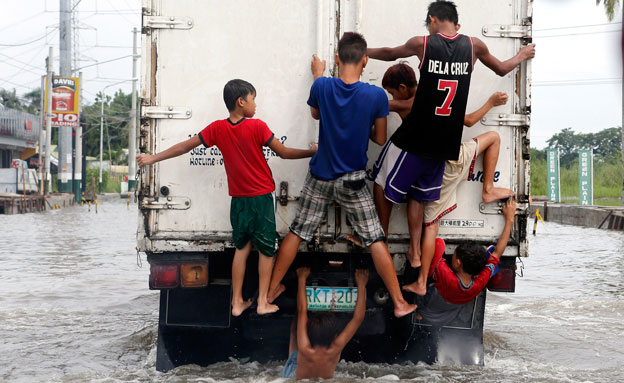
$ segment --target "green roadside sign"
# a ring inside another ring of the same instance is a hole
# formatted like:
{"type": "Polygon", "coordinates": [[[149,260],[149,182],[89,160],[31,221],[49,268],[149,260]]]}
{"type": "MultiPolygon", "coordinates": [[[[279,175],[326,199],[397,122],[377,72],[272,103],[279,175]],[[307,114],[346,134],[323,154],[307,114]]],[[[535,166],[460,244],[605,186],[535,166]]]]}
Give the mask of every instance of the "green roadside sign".
{"type": "Polygon", "coordinates": [[[559,154],[558,149],[546,149],[547,159],[547,175],[548,199],[555,202],[560,202],[561,198],[560,189],[560,177],[559,158],[559,154]]]}
{"type": "Polygon", "coordinates": [[[593,155],[592,150],[579,150],[579,205],[593,205],[593,155]]]}

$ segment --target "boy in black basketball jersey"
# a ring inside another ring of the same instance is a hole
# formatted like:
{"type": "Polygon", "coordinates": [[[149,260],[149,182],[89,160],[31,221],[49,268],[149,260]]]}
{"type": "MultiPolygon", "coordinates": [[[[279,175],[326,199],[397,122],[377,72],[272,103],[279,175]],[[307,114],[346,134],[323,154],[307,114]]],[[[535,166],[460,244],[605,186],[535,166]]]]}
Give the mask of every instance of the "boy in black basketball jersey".
{"type": "MultiPolygon", "coordinates": [[[[512,58],[502,62],[492,55],[481,40],[458,33],[458,16],[455,4],[451,1],[435,1],[429,5],[426,22],[430,35],[413,37],[403,45],[392,48],[369,48],[367,52],[369,58],[390,61],[416,55],[420,60],[420,83],[417,89],[412,109],[382,151],[383,162],[375,179],[375,187],[381,187],[386,198],[396,203],[408,198],[408,209],[418,211],[418,221],[409,226],[416,227],[422,225],[422,203],[439,200],[445,160],[458,160],[471,75],[477,58],[500,76],[506,75],[522,62],[535,56],[535,45],[525,46],[512,58]]],[[[423,237],[421,266],[418,280],[411,290],[422,296],[426,293],[426,281],[435,246],[436,231],[425,228],[423,237]]]]}

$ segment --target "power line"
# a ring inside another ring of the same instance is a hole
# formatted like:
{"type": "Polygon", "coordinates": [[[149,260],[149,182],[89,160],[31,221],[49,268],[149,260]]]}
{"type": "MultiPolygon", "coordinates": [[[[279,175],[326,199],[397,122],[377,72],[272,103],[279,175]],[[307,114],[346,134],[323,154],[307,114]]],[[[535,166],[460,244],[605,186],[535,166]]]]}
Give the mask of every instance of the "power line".
{"type": "Polygon", "coordinates": [[[2,31],[10,28],[20,24],[31,19],[39,16],[45,13],[46,12],[42,11],[38,13],[25,18],[19,21],[12,24],[10,24],[1,28],[0,27],[0,31],[2,31]]]}
{"type": "Polygon", "coordinates": [[[534,32],[539,31],[559,30],[564,29],[572,29],[589,27],[606,26],[611,25],[622,24],[622,22],[613,22],[611,23],[592,24],[584,25],[569,26],[557,27],[549,28],[533,29],[534,32]]]}
{"type": "Polygon", "coordinates": [[[30,44],[36,42],[45,38],[51,33],[55,31],[58,28],[54,28],[52,31],[48,32],[47,32],[42,36],[33,40],[27,42],[15,44],[0,44],[0,46],[13,47],[29,45],[30,44]]]}
{"type": "Polygon", "coordinates": [[[614,84],[622,82],[622,78],[597,78],[595,79],[564,80],[540,81],[536,81],[531,84],[535,87],[552,86],[574,86],[595,85],[614,84]]]}
{"type": "Polygon", "coordinates": [[[621,31],[623,30],[619,29],[617,30],[603,31],[583,32],[573,33],[563,34],[559,34],[540,36],[533,36],[533,38],[538,38],[561,37],[565,37],[578,35],[582,35],[599,34],[606,33],[623,32],[621,31]]]}
{"type": "Polygon", "coordinates": [[[25,71],[30,73],[35,74],[41,75],[43,73],[43,69],[39,72],[35,72],[31,70],[26,68],[26,65],[19,67],[21,66],[16,65],[6,61],[3,61],[4,65],[7,65],[16,68],[20,69],[20,72],[19,72],[15,74],[19,74],[21,71],[25,71]]]}
{"type": "Polygon", "coordinates": [[[1,53],[0,52],[0,56],[3,56],[7,58],[6,60],[0,61],[0,63],[7,63],[9,60],[14,61],[27,66],[33,69],[39,70],[41,71],[45,71],[43,64],[42,67],[38,67],[25,62],[17,59],[11,56],[1,53]]]}

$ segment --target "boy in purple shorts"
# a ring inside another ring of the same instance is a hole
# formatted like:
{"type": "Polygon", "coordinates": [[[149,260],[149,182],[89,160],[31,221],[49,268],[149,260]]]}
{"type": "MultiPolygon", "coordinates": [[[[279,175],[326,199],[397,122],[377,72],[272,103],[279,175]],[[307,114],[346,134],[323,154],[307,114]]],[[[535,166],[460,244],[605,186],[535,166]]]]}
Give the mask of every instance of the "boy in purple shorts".
{"type": "MultiPolygon", "coordinates": [[[[495,132],[487,132],[467,142],[462,142],[458,161],[446,160],[441,191],[441,198],[436,201],[425,203],[424,212],[426,230],[433,231],[429,226],[437,224],[440,218],[455,209],[455,196],[457,187],[461,181],[472,175],[472,170],[477,156],[483,154],[484,158],[484,170],[482,200],[486,203],[513,196],[513,191],[505,188],[494,187],[494,173],[498,158],[500,143],[500,136],[495,132]]],[[[417,87],[417,81],[413,70],[405,61],[389,67],[382,78],[382,85],[385,90],[392,95],[393,99],[389,101],[390,112],[396,112],[403,119],[409,114],[412,108],[417,87]]],[[[378,176],[385,159],[383,155],[376,161],[373,171],[373,179],[377,181],[374,186],[374,195],[382,226],[387,234],[393,201],[386,197],[384,190],[386,183],[390,178],[384,175],[378,176]]],[[[423,212],[413,209],[421,205],[408,202],[408,222],[410,237],[410,244],[407,257],[412,267],[417,269],[421,264],[420,249],[422,226],[414,223],[421,222],[423,212]]],[[[464,116],[464,126],[472,127],[495,106],[504,105],[508,98],[504,92],[495,92],[478,110],[464,116]]],[[[382,148],[382,153],[387,152],[390,141],[382,148]]],[[[437,235],[437,228],[433,237],[437,235]]]]}
{"type": "MultiPolygon", "coordinates": [[[[446,160],[458,160],[471,75],[477,58],[501,77],[524,61],[535,56],[535,45],[525,46],[512,58],[502,62],[492,55],[482,40],[457,33],[459,28],[457,10],[453,1],[434,1],[429,5],[426,22],[430,35],[413,37],[403,45],[393,48],[370,48],[367,52],[371,58],[389,61],[416,55],[419,59],[420,81],[411,111],[391,138],[387,150],[381,151],[384,158],[380,173],[385,178],[378,181],[385,186],[385,195],[396,203],[407,197],[415,206],[408,206],[408,215],[410,208],[422,211],[422,203],[439,200],[446,160]]],[[[421,250],[421,267],[416,290],[420,296],[426,293],[426,281],[436,241],[424,239],[421,250]]],[[[422,220],[414,225],[422,225],[422,220]]]]}
{"type": "Polygon", "coordinates": [[[326,65],[315,56],[312,63],[312,71],[315,81],[312,86],[308,103],[313,118],[320,120],[318,150],[310,162],[310,168],[301,195],[299,212],[290,227],[290,232],[281,244],[271,279],[268,298],[270,303],[285,290],[281,281],[296,256],[299,245],[303,240],[310,241],[327,212],[328,205],[335,201],[344,209],[351,224],[365,246],[370,247],[372,258],[378,273],[384,282],[394,304],[394,313],[397,318],[411,313],[417,307],[407,303],[402,295],[392,260],[385,242],[385,235],[380,223],[371,194],[366,186],[366,171],[368,142],[369,138],[381,146],[386,140],[386,117],[389,113],[387,98],[383,89],[358,81],[368,60],[366,53],[366,42],[360,34],[348,32],[339,40],[337,60],[341,78],[322,77],[326,65]]]}

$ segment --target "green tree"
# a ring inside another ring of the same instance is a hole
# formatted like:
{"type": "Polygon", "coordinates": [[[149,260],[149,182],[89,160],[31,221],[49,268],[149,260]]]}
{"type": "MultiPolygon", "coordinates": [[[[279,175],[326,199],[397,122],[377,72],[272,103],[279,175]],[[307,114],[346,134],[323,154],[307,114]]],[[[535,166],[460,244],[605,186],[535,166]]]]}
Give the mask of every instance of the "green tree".
{"type": "Polygon", "coordinates": [[[13,109],[18,110],[22,110],[23,106],[21,101],[17,95],[15,89],[12,90],[0,89],[0,102],[4,107],[13,109]]]}
{"type": "Polygon", "coordinates": [[[40,88],[36,88],[20,97],[17,94],[15,89],[12,90],[0,89],[0,103],[5,107],[33,114],[38,114],[40,110],[41,94],[40,88]]]}
{"type": "Polygon", "coordinates": [[[620,127],[612,127],[596,133],[576,133],[570,128],[566,128],[551,137],[547,142],[550,148],[559,148],[561,166],[569,166],[578,160],[578,151],[581,149],[592,149],[597,162],[604,161],[609,162],[613,162],[621,160],[621,148],[622,132],[620,127]]]}
{"type": "MultiPolygon", "coordinates": [[[[131,102],[131,94],[126,94],[119,90],[112,96],[106,96],[104,100],[104,119],[103,142],[103,159],[106,160],[112,159],[113,164],[125,164],[128,159],[121,160],[122,149],[128,148],[128,133],[131,102]]],[[[102,95],[98,94],[93,104],[84,106],[81,117],[81,121],[84,127],[86,146],[86,155],[90,156],[99,157],[101,104],[102,95]]]]}
{"type": "MultiPolygon", "coordinates": [[[[596,0],[596,5],[600,5],[601,3],[604,5],[606,14],[610,22],[614,19],[616,10],[619,6],[620,0],[596,0]]],[[[622,190],[621,199],[621,204],[624,205],[624,172],[623,174],[622,190]]],[[[624,150],[624,122],[623,124],[623,129],[621,139],[621,149],[624,150]]],[[[624,170],[624,156],[619,155],[622,159],[622,167],[624,170]]],[[[622,85],[622,92],[623,98],[624,96],[624,82],[622,85]]],[[[624,114],[624,103],[622,109],[624,114]]],[[[622,101],[624,102],[624,97],[622,101]]]]}
{"type": "Polygon", "coordinates": [[[41,107],[41,88],[36,88],[27,93],[23,95],[22,100],[26,112],[33,114],[39,114],[41,107]]]}
{"type": "Polygon", "coordinates": [[[596,0],[596,5],[600,5],[602,3],[604,6],[606,14],[610,22],[614,19],[616,10],[619,6],[620,1],[618,0],[596,0]]]}

